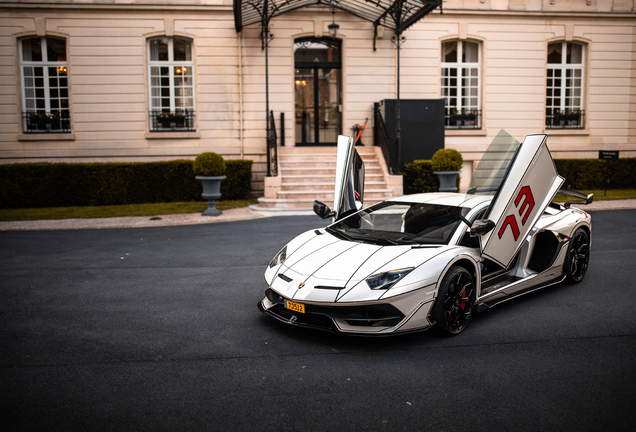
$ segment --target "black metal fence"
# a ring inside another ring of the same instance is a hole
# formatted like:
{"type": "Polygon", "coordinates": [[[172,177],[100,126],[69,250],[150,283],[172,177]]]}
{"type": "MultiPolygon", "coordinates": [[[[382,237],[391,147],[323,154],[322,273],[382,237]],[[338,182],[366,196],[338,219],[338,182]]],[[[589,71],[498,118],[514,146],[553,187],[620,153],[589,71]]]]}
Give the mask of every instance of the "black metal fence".
{"type": "Polygon", "coordinates": [[[546,129],[584,129],[585,111],[583,110],[567,110],[563,111],[555,109],[548,109],[546,112],[546,129]]]}
{"type": "Polygon", "coordinates": [[[445,116],[445,128],[450,129],[481,129],[481,121],[482,115],[481,110],[472,110],[457,112],[457,110],[447,108],[445,116]]]}
{"type": "Polygon", "coordinates": [[[24,133],[70,133],[70,113],[63,111],[53,111],[48,113],[40,112],[36,113],[32,112],[23,112],[22,115],[23,127],[24,133]]]}
{"type": "Polygon", "coordinates": [[[149,112],[149,117],[150,131],[153,132],[189,131],[196,131],[195,121],[196,119],[194,110],[187,110],[172,112],[157,110],[153,110],[149,112]]]}

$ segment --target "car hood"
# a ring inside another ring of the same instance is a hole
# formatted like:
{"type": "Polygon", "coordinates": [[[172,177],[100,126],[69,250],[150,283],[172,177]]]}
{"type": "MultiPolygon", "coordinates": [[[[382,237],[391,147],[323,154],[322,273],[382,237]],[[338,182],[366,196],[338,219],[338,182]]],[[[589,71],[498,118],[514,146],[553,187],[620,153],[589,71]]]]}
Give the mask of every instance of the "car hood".
{"type": "MultiPolygon", "coordinates": [[[[387,271],[419,266],[455,247],[441,246],[415,247],[408,245],[400,245],[382,246],[342,240],[326,232],[317,230],[312,232],[313,236],[306,233],[288,244],[287,259],[280,265],[276,274],[271,273],[270,286],[285,297],[296,300],[328,302],[345,301],[367,301],[376,300],[392,292],[396,293],[418,288],[432,282],[428,280],[409,280],[409,274],[389,290],[371,290],[365,281],[369,276],[387,271]],[[300,244],[295,245],[297,239],[301,239],[300,244]]],[[[436,275],[431,280],[436,282],[436,275]]]]}

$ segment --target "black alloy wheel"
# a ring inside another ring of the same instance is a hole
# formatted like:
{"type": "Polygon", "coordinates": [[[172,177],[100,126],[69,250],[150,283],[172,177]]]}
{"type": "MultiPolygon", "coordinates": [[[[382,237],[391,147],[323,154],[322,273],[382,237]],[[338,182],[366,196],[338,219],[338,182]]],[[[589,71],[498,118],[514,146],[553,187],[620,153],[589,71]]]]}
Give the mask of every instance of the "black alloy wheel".
{"type": "Polygon", "coordinates": [[[439,332],[446,336],[453,336],[462,332],[466,327],[472,315],[475,298],[475,286],[471,273],[461,266],[453,266],[444,277],[440,286],[437,298],[433,307],[432,318],[436,321],[439,332]]]}
{"type": "Polygon", "coordinates": [[[566,258],[565,267],[564,271],[566,276],[566,281],[570,283],[578,283],[582,281],[585,275],[589,265],[590,243],[588,233],[583,229],[579,227],[571,237],[566,258]]]}

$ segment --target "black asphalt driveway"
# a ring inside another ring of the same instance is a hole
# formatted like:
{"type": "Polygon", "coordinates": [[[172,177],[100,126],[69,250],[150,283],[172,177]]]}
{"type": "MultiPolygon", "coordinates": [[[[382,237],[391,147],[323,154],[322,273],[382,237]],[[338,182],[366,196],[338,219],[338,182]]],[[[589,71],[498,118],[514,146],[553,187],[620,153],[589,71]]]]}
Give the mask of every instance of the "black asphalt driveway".
{"type": "Polygon", "coordinates": [[[517,299],[475,316],[466,332],[449,340],[428,332],[390,338],[357,338],[292,328],[263,315],[255,308],[265,289],[263,272],[271,257],[296,234],[324,223],[316,217],[285,217],[194,226],[109,230],[0,232],[0,426],[3,431],[187,431],[387,431],[560,431],[633,430],[636,410],[636,324],[634,276],[636,269],[636,210],[594,212],[591,266],[583,284],[559,285],[517,299]]]}

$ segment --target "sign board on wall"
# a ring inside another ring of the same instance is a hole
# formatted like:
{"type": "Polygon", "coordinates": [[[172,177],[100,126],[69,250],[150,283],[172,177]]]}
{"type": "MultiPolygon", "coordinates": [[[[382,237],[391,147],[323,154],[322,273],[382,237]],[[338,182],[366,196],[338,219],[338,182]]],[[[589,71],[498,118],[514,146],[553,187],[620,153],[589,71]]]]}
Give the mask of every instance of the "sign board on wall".
{"type": "Polygon", "coordinates": [[[599,159],[608,160],[615,160],[619,158],[619,151],[599,151],[599,159]]]}

